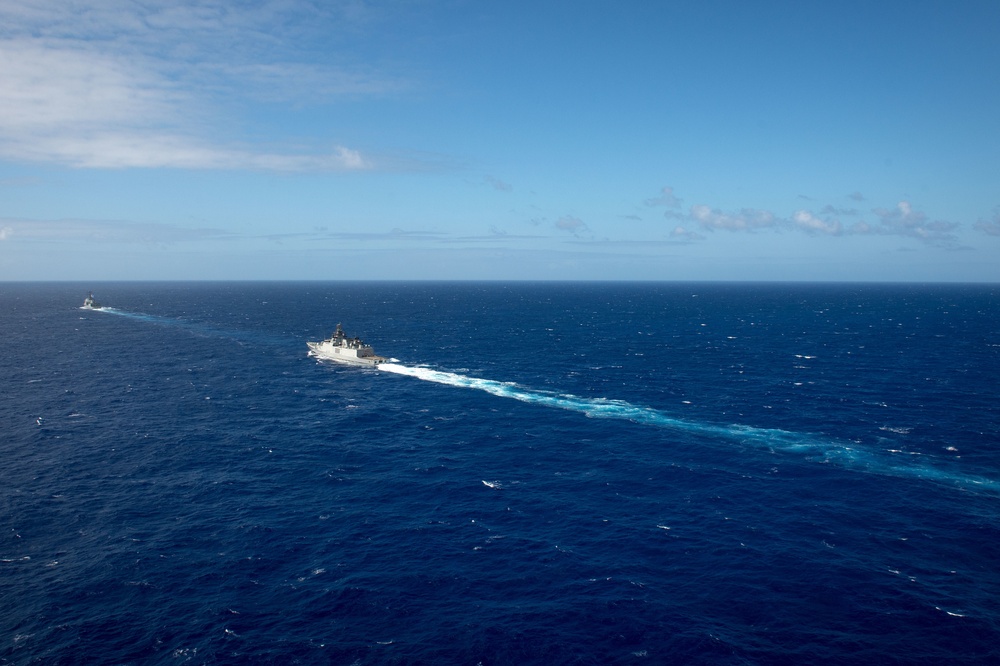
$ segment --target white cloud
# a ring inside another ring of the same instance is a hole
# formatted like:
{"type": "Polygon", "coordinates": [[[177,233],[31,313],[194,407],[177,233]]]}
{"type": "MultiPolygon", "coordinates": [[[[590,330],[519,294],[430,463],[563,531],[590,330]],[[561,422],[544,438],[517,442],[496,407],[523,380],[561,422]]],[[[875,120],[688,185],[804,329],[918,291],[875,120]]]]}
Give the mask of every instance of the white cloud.
{"type": "Polygon", "coordinates": [[[818,232],[833,235],[839,235],[842,231],[842,225],[838,220],[828,221],[818,218],[808,211],[804,210],[799,210],[793,216],[793,221],[799,228],[809,232],[818,232]]]}
{"type": "MultiPolygon", "coordinates": [[[[668,209],[663,216],[674,226],[670,237],[692,240],[704,238],[691,232],[689,225],[693,223],[706,230],[713,231],[719,230],[751,233],[764,230],[779,231],[793,229],[816,235],[836,236],[861,235],[903,236],[920,240],[928,244],[952,249],[956,247],[958,223],[941,220],[930,220],[924,212],[916,210],[908,201],[901,201],[892,209],[877,208],[871,211],[877,221],[858,219],[847,227],[837,218],[843,216],[858,218],[863,214],[852,208],[847,209],[824,205],[819,215],[803,208],[795,211],[789,219],[767,210],[751,208],[744,208],[734,212],[727,212],[702,204],[691,206],[688,213],[668,209]]],[[[1000,213],[996,213],[992,222],[981,220],[974,227],[985,234],[1000,235],[1000,213]]],[[[674,197],[672,188],[664,188],[663,196],[674,197]]],[[[656,202],[662,199],[648,199],[645,203],[656,202]]]]}
{"type": "Polygon", "coordinates": [[[911,204],[906,201],[900,201],[897,205],[895,209],[883,209],[885,208],[874,209],[873,212],[882,220],[883,224],[900,228],[913,228],[918,226],[926,220],[926,216],[922,213],[913,211],[911,204]]]}
{"type": "Polygon", "coordinates": [[[696,232],[688,230],[682,226],[676,226],[670,233],[670,238],[677,238],[691,241],[696,240],[703,240],[705,236],[696,232]]]}
{"type": "Polygon", "coordinates": [[[912,237],[934,244],[946,244],[955,241],[954,231],[959,227],[958,223],[936,220],[930,221],[925,213],[914,210],[908,201],[900,201],[894,209],[875,208],[873,212],[879,219],[882,226],[877,232],[882,233],[912,237]]]}
{"type": "Polygon", "coordinates": [[[0,130],[4,133],[42,133],[60,130],[86,131],[115,124],[136,124],[139,118],[144,125],[159,125],[175,115],[187,100],[173,90],[169,83],[143,70],[135,64],[95,52],[66,45],[56,48],[31,40],[0,40],[0,130]]]}
{"type": "Polygon", "coordinates": [[[370,163],[358,151],[339,146],[324,154],[271,153],[213,145],[188,136],[131,128],[115,132],[104,130],[99,133],[81,133],[67,136],[59,135],[0,137],[0,154],[10,158],[41,162],[54,162],[78,168],[144,168],[247,169],[278,171],[346,171],[370,168],[370,163]]]}
{"type": "Polygon", "coordinates": [[[704,228],[711,230],[746,231],[776,227],[780,220],[772,213],[765,210],[749,209],[743,209],[735,213],[724,213],[705,205],[695,205],[690,208],[690,217],[697,222],[704,228]]]}
{"type": "Polygon", "coordinates": [[[383,95],[400,89],[400,83],[369,72],[296,60],[308,56],[308,48],[294,40],[326,27],[310,24],[310,18],[329,18],[327,5],[263,1],[233,10],[231,3],[209,0],[197,3],[156,0],[140,5],[122,0],[93,0],[84,5],[57,0],[9,0],[0,7],[0,159],[49,163],[90,168],[167,167],[214,169],[351,170],[373,168],[374,160],[353,148],[336,145],[327,151],[263,150],[237,140],[241,132],[239,120],[254,100],[300,103],[349,96],[383,95]]]}

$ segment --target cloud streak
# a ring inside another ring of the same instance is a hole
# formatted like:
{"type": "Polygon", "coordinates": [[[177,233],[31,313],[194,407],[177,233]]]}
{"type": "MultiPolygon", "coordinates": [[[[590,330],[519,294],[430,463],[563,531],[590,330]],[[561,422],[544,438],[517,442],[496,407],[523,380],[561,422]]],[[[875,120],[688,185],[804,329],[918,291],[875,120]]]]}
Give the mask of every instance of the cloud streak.
{"type": "Polygon", "coordinates": [[[236,235],[223,230],[208,228],[188,228],[165,224],[104,220],[66,219],[54,220],[0,219],[0,242],[39,242],[152,244],[231,239],[236,235]]]}
{"type": "Polygon", "coordinates": [[[318,150],[261,150],[238,138],[241,124],[231,119],[245,117],[253,101],[300,104],[392,94],[404,88],[403,83],[357,68],[315,65],[296,60],[308,49],[312,20],[329,26],[327,11],[306,3],[258,2],[233,12],[227,2],[152,2],[140,4],[117,0],[94,0],[85,6],[54,0],[8,1],[0,9],[0,159],[64,165],[79,168],[149,168],[250,169],[285,171],[350,171],[376,168],[377,160],[352,147],[329,142],[318,150]],[[289,43],[302,45],[303,53],[288,48],[289,43]]]}
{"type": "MultiPolygon", "coordinates": [[[[930,245],[953,249],[957,246],[957,232],[961,225],[956,222],[930,219],[926,213],[917,210],[907,201],[900,201],[894,208],[873,208],[866,221],[865,214],[853,208],[842,208],[826,205],[817,213],[807,209],[800,209],[786,217],[764,209],[745,208],[734,211],[725,211],[703,204],[692,205],[687,212],[669,209],[663,214],[669,223],[676,225],[669,233],[670,237],[693,241],[703,240],[707,237],[692,230],[692,226],[707,232],[755,233],[794,230],[812,235],[831,236],[896,236],[912,238],[930,245]],[[843,217],[853,218],[849,224],[842,222],[843,217]]],[[[990,235],[1000,235],[1000,212],[990,221],[980,220],[973,228],[990,235]]],[[[664,187],[660,198],[646,200],[646,204],[677,201],[672,188],[664,187]]],[[[858,202],[864,198],[856,193],[850,197],[858,202]]]]}
{"type": "Polygon", "coordinates": [[[841,235],[843,228],[839,220],[825,220],[817,217],[810,212],[805,210],[799,210],[792,216],[792,220],[797,227],[808,232],[821,233],[831,235],[841,235]]]}
{"type": "Polygon", "coordinates": [[[954,231],[959,227],[958,223],[939,220],[929,220],[925,213],[914,210],[908,201],[900,201],[894,209],[877,208],[873,211],[879,219],[881,226],[875,228],[877,232],[911,237],[930,242],[947,242],[955,240],[954,231]]]}
{"type": "Polygon", "coordinates": [[[687,241],[705,240],[705,236],[699,233],[689,230],[682,226],[678,225],[670,233],[670,237],[676,239],[681,239],[687,241]]]}
{"type": "Polygon", "coordinates": [[[780,221],[775,215],[766,210],[746,209],[731,213],[725,213],[705,205],[696,205],[691,207],[689,217],[703,228],[709,230],[748,231],[776,227],[780,221]]]}

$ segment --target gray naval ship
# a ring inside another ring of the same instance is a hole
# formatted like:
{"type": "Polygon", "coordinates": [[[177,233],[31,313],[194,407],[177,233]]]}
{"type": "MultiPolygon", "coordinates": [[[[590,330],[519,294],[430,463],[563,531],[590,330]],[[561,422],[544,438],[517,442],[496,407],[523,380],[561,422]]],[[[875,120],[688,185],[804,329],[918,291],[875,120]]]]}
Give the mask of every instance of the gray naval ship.
{"type": "Polygon", "coordinates": [[[103,307],[96,301],[92,292],[91,291],[85,299],[81,309],[89,309],[98,310],[103,307]]]}
{"type": "Polygon", "coordinates": [[[348,338],[342,329],[342,325],[338,323],[335,331],[330,338],[319,342],[306,342],[309,349],[309,355],[315,357],[347,364],[373,366],[386,362],[386,358],[376,355],[371,347],[367,345],[358,337],[348,338]]]}

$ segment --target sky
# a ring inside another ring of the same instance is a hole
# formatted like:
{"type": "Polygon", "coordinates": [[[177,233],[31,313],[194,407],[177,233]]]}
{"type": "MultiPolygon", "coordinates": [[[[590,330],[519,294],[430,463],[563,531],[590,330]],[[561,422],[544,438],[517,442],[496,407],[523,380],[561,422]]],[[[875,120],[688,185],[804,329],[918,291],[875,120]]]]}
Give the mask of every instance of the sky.
{"type": "Polygon", "coordinates": [[[631,280],[1000,282],[1000,7],[997,0],[842,2],[684,0],[539,2],[307,0],[0,0],[0,280],[631,280]]]}

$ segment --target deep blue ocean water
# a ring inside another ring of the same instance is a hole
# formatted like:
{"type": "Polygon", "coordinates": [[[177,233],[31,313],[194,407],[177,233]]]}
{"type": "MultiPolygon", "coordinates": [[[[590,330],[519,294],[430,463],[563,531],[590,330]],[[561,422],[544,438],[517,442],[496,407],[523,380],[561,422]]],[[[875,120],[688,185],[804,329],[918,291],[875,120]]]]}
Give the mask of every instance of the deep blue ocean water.
{"type": "Polygon", "coordinates": [[[999,663],[1000,655],[1000,287],[901,285],[352,283],[6,284],[0,294],[0,664],[608,664],[999,663]],[[338,322],[395,361],[377,371],[309,359],[305,342],[327,337],[338,322]],[[109,310],[78,309],[89,289],[109,310]]]}

